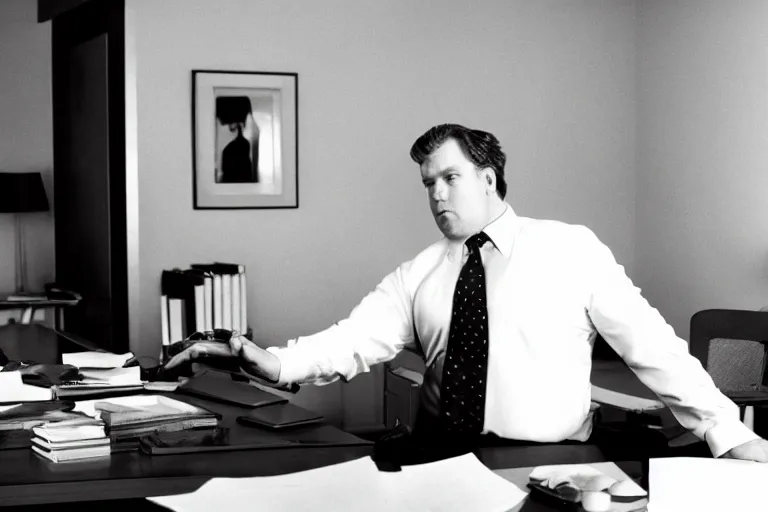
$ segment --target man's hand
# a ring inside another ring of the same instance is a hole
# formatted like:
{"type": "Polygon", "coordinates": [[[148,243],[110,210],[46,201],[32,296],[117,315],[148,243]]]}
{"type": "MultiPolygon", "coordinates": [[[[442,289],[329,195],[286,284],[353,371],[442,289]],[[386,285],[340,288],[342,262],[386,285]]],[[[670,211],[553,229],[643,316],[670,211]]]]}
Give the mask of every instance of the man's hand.
{"type": "Polygon", "coordinates": [[[760,462],[768,462],[768,442],[764,439],[756,439],[737,446],[722,455],[723,458],[727,458],[753,461],[760,462]]]}
{"type": "Polygon", "coordinates": [[[186,349],[172,357],[165,366],[166,370],[175,367],[185,362],[207,357],[223,357],[238,358],[241,368],[251,375],[272,382],[277,382],[280,374],[280,361],[275,355],[261,348],[246,338],[238,335],[230,339],[228,343],[201,340],[192,344],[186,349]]]}

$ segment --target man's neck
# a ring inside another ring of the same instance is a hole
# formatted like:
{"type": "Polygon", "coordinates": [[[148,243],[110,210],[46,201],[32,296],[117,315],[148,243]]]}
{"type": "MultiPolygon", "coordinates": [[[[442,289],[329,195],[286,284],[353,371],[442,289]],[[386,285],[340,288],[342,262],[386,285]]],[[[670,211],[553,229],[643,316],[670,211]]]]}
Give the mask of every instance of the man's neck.
{"type": "Polygon", "coordinates": [[[489,208],[489,214],[488,219],[483,229],[495,221],[506,211],[507,205],[505,201],[497,197],[497,198],[493,200],[489,208]]]}

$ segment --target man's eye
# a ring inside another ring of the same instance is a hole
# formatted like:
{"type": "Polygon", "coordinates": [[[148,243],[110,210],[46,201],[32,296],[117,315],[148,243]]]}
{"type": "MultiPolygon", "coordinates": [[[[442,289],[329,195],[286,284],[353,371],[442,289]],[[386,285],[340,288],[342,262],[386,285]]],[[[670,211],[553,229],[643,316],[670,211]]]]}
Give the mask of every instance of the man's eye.
{"type": "Polygon", "coordinates": [[[457,175],[451,174],[453,175],[449,175],[446,177],[446,181],[447,181],[450,183],[454,181],[457,177],[457,175]]]}

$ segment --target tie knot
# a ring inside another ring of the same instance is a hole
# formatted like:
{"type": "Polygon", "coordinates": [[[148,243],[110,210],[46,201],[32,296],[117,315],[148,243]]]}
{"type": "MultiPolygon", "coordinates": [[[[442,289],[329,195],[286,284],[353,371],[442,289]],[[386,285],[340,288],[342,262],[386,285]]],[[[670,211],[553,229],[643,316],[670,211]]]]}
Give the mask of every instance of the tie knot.
{"type": "Polygon", "coordinates": [[[490,241],[489,235],[482,231],[468,238],[465,243],[471,252],[472,251],[476,250],[483,246],[486,242],[490,241]]]}

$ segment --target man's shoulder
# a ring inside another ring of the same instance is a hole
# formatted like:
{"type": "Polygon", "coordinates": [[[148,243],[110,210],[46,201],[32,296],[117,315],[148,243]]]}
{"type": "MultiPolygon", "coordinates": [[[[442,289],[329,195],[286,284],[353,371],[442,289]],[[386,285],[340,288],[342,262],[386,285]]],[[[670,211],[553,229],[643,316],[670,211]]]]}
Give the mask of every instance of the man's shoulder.
{"type": "Polygon", "coordinates": [[[402,264],[409,267],[431,266],[440,259],[445,256],[449,246],[449,239],[442,237],[422,250],[411,259],[402,264]]]}
{"type": "Polygon", "coordinates": [[[526,217],[520,217],[520,236],[530,241],[534,241],[556,243],[566,243],[571,244],[575,242],[582,242],[587,243],[596,238],[594,232],[586,226],[580,224],[570,223],[558,220],[544,219],[538,219],[526,217]]]}

